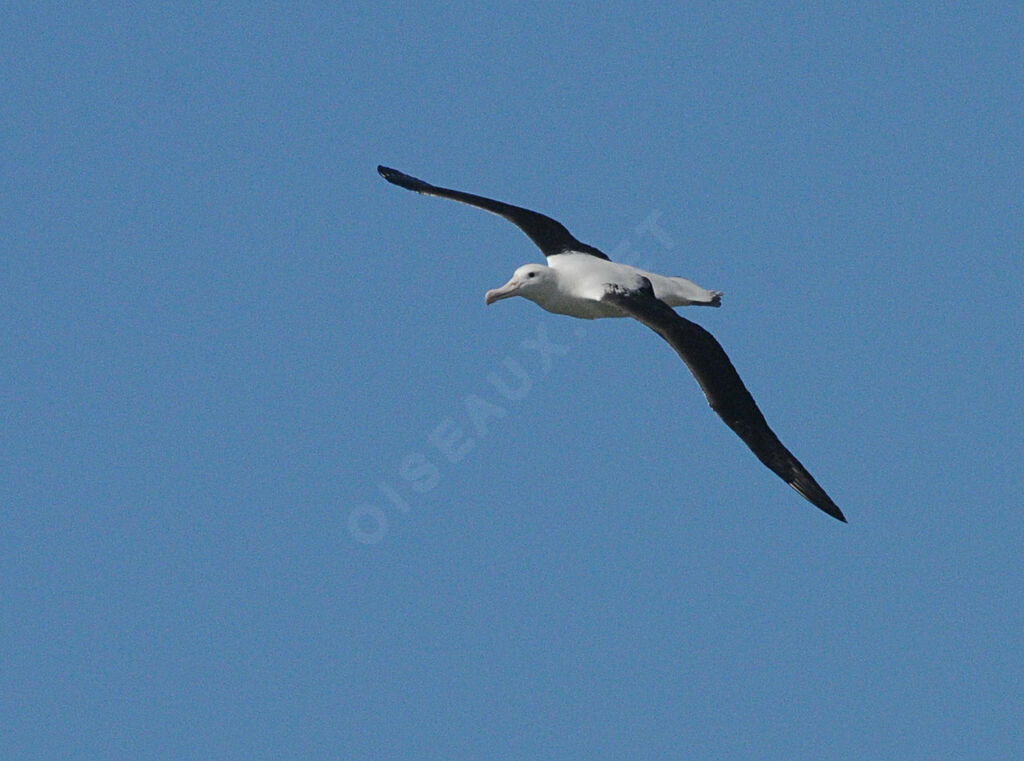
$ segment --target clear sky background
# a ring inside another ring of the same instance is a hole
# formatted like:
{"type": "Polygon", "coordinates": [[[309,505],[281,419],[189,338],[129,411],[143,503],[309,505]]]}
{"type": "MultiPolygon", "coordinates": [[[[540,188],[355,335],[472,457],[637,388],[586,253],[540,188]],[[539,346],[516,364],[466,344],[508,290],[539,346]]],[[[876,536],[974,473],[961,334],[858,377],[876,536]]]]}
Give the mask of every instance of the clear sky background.
{"type": "Polygon", "coordinates": [[[378,3],[165,5],[13,3],[4,9],[0,174],[2,429],[0,441],[0,756],[6,759],[1021,759],[1024,692],[1024,358],[1024,10],[1019,3],[687,3],[629,3],[378,3]],[[725,291],[723,308],[686,311],[721,340],[775,429],[848,515],[849,526],[826,517],[769,473],[711,411],[684,365],[657,336],[631,320],[576,322],[517,299],[485,308],[483,294],[540,254],[517,228],[479,210],[399,190],[376,176],[377,163],[546,212],[613,257],[725,291]]]}

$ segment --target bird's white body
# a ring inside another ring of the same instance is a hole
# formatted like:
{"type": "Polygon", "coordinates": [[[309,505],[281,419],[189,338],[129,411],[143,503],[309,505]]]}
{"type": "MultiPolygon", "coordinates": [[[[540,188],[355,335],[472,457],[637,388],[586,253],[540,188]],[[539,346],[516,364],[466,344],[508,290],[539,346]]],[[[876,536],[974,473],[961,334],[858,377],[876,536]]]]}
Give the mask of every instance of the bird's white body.
{"type": "Polygon", "coordinates": [[[519,267],[506,285],[488,292],[486,299],[488,303],[513,296],[523,296],[550,312],[586,319],[621,317],[628,316],[617,307],[603,299],[609,285],[617,285],[631,290],[640,287],[643,277],[650,281],[656,297],[670,306],[705,305],[718,306],[722,293],[705,289],[685,278],[663,276],[620,263],[613,262],[583,253],[568,252],[548,257],[549,265],[533,263],[519,267]]]}

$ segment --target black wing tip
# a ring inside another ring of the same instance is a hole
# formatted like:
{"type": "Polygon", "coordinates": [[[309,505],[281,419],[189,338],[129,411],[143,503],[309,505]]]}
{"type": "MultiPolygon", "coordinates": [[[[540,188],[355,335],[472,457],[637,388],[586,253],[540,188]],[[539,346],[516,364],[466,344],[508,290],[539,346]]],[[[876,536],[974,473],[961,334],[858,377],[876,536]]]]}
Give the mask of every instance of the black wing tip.
{"type": "Polygon", "coordinates": [[[842,512],[836,505],[832,504],[829,510],[822,509],[831,516],[844,523],[845,524],[849,524],[845,516],[842,512]]]}
{"type": "Polygon", "coordinates": [[[423,181],[394,169],[382,165],[378,165],[377,170],[380,175],[389,182],[396,185],[413,191],[422,192],[431,188],[429,184],[423,181]]]}
{"type": "Polygon", "coordinates": [[[825,513],[844,523],[849,523],[840,509],[812,478],[808,484],[804,479],[799,477],[787,483],[802,496],[825,513]]]}

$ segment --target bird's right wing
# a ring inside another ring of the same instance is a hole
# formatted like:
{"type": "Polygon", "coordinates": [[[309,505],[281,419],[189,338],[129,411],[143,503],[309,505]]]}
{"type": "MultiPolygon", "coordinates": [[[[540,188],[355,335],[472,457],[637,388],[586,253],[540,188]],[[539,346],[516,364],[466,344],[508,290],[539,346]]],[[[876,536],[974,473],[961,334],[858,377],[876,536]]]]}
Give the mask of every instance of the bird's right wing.
{"type": "Polygon", "coordinates": [[[655,297],[649,281],[645,277],[641,288],[628,289],[612,284],[608,285],[603,298],[657,333],[669,343],[686,364],[701,387],[711,407],[746,444],[763,463],[815,506],[841,521],[846,521],[842,512],[810,474],[781,442],[772,430],[719,342],[704,328],[682,317],[669,306],[655,297]]]}

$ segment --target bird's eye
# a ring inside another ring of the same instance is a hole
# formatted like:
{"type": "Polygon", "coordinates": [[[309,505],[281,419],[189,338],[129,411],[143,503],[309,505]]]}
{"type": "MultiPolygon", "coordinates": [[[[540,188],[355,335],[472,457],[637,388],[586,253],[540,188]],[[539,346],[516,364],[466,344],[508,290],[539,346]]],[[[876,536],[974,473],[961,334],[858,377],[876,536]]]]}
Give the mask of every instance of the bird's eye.
{"type": "Polygon", "coordinates": [[[536,273],[534,272],[529,272],[527,276],[528,278],[532,278],[535,277],[536,273]]]}

